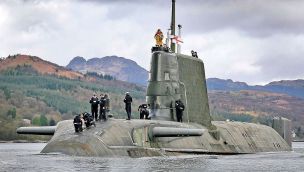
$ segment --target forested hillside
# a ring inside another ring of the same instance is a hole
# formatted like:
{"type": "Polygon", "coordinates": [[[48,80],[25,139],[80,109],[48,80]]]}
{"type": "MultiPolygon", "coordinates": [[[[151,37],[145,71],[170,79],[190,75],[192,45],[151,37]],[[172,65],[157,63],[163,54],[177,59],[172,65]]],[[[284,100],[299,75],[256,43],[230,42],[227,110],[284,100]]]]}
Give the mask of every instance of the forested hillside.
{"type": "MultiPolygon", "coordinates": [[[[144,88],[131,84],[119,81],[97,79],[93,82],[87,82],[80,80],[73,80],[61,77],[46,75],[41,75],[28,65],[20,66],[14,69],[10,69],[5,71],[0,74],[0,122],[2,126],[0,128],[0,140],[20,139],[25,138],[24,136],[17,136],[15,133],[17,127],[27,125],[25,119],[30,120],[33,125],[54,125],[59,121],[65,119],[72,119],[75,114],[87,111],[90,112],[90,107],[89,100],[93,93],[99,94],[102,93],[106,93],[110,96],[111,104],[111,113],[117,118],[125,118],[124,104],[122,100],[126,91],[130,92],[134,99],[133,108],[133,116],[137,115],[136,111],[139,104],[144,102],[144,88]]],[[[37,137],[25,137],[27,138],[35,138],[37,137]]]]}
{"type": "Polygon", "coordinates": [[[303,109],[304,100],[300,98],[290,96],[285,94],[279,93],[266,92],[250,90],[232,91],[216,91],[208,91],[210,109],[214,119],[219,120],[229,119],[231,120],[249,122],[258,122],[267,125],[271,125],[272,118],[277,116],[280,117],[284,117],[292,120],[293,129],[298,136],[304,137],[304,107],[303,109]]]}

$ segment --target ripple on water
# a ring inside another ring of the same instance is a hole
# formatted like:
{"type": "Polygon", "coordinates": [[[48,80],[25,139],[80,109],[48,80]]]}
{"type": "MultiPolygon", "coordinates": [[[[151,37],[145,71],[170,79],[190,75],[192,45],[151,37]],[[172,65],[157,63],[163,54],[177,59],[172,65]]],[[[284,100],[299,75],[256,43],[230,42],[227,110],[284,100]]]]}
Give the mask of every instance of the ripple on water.
{"type": "Polygon", "coordinates": [[[244,171],[248,172],[253,171],[303,171],[304,167],[304,143],[298,143],[294,145],[294,152],[267,153],[263,153],[239,155],[191,155],[183,156],[161,157],[154,157],[132,158],[127,157],[115,158],[91,157],[83,157],[69,156],[55,153],[49,154],[39,154],[40,150],[46,145],[39,143],[29,143],[27,144],[0,144],[0,171],[18,171],[22,172],[27,171],[91,171],[130,171],[134,172],[138,171],[142,172],[143,171],[244,171]]]}

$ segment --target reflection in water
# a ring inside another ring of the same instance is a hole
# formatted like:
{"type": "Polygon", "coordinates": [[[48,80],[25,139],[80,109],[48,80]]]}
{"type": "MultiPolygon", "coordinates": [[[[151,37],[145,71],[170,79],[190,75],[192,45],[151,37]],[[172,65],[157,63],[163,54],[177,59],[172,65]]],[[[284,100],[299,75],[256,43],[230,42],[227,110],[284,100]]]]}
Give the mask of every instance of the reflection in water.
{"type": "Polygon", "coordinates": [[[293,146],[294,151],[290,152],[268,153],[262,153],[242,155],[231,155],[227,156],[217,155],[191,155],[172,157],[151,157],[135,158],[123,157],[115,158],[93,157],[78,157],[59,154],[39,154],[39,151],[46,145],[39,143],[2,143],[0,146],[0,171],[23,171],[90,171],[144,171],[226,171],[303,171],[304,167],[304,143],[294,143],[293,146]]]}

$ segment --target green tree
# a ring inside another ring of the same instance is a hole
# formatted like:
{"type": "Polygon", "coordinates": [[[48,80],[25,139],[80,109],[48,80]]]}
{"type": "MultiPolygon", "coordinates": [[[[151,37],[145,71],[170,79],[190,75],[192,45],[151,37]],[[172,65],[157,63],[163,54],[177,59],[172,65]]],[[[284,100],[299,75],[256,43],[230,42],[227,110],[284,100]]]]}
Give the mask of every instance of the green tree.
{"type": "Polygon", "coordinates": [[[32,124],[38,126],[40,126],[40,117],[37,117],[37,116],[32,119],[32,124]]]}
{"type": "Polygon", "coordinates": [[[12,119],[15,119],[16,115],[16,108],[13,108],[9,110],[8,109],[7,116],[12,116],[12,119]]]}
{"type": "Polygon", "coordinates": [[[6,100],[10,99],[11,97],[11,91],[7,89],[9,88],[5,87],[3,89],[6,100]]]}
{"type": "Polygon", "coordinates": [[[40,115],[40,126],[48,126],[48,119],[44,116],[46,115],[40,115]]]}

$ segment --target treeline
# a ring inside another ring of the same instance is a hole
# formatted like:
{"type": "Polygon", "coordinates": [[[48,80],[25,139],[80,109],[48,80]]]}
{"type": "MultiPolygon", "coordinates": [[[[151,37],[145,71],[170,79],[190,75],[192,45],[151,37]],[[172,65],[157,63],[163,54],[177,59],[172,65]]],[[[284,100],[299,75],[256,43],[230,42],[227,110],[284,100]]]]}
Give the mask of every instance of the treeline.
{"type": "MultiPolygon", "coordinates": [[[[0,140],[28,140],[32,141],[37,140],[47,140],[51,137],[48,136],[44,136],[26,135],[18,135],[16,132],[16,128],[29,125],[24,122],[24,120],[22,116],[17,114],[16,112],[16,108],[11,108],[13,109],[9,109],[6,113],[2,113],[3,109],[0,110],[0,126],[1,124],[0,131],[0,140]]],[[[33,125],[39,126],[56,125],[56,124],[55,120],[51,119],[50,121],[43,115],[40,117],[34,117],[32,120],[33,125]]]]}
{"type": "Polygon", "coordinates": [[[26,64],[22,64],[24,65],[18,65],[13,69],[9,69],[1,73],[4,75],[26,75],[24,74],[31,75],[38,75],[38,72],[33,68],[31,67],[33,66],[26,64]]]}
{"type": "Polygon", "coordinates": [[[33,124],[31,125],[40,126],[54,126],[56,125],[56,121],[53,119],[51,118],[49,121],[48,119],[45,115],[41,114],[40,116],[34,116],[31,122],[33,124]]]}
{"type": "Polygon", "coordinates": [[[86,76],[95,77],[96,78],[108,80],[116,80],[116,78],[110,75],[104,74],[106,75],[95,73],[97,72],[88,72],[84,75],[86,76]]]}

